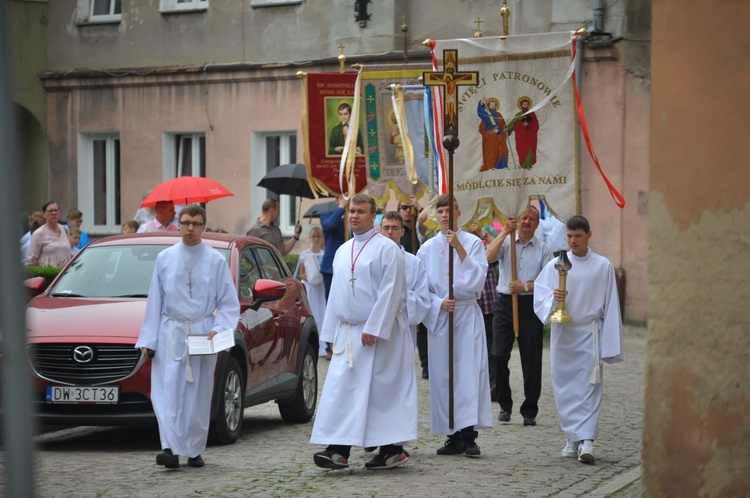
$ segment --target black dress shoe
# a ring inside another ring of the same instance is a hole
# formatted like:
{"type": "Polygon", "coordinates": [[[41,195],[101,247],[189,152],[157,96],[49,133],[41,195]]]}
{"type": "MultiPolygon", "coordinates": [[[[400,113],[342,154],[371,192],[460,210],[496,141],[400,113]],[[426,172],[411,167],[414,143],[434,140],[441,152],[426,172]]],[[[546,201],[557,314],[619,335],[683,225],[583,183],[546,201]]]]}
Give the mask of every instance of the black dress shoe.
{"type": "Polygon", "coordinates": [[[202,467],[205,465],[204,461],[201,456],[201,455],[196,456],[198,457],[192,458],[188,458],[187,462],[188,466],[198,468],[202,467]]]}
{"type": "Polygon", "coordinates": [[[534,417],[523,416],[523,425],[526,426],[535,426],[537,425],[536,421],[534,417]]]}
{"type": "Polygon", "coordinates": [[[510,422],[511,416],[511,415],[510,411],[504,410],[503,410],[499,413],[498,417],[498,421],[503,422],[510,422]]]}
{"type": "Polygon", "coordinates": [[[429,373],[427,368],[426,367],[422,369],[422,378],[425,379],[429,379],[429,373]]]}
{"type": "Polygon", "coordinates": [[[164,451],[156,456],[156,463],[169,469],[176,469],[180,467],[179,462],[179,457],[172,453],[171,449],[164,449],[164,451]]]}

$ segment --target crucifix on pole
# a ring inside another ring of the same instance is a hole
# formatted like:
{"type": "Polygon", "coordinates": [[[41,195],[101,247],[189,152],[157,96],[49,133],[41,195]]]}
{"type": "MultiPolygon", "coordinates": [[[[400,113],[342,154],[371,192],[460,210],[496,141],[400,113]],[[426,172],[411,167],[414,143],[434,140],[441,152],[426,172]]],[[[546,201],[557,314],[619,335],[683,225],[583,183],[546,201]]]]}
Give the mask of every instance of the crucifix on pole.
{"type": "MultiPolygon", "coordinates": [[[[458,111],[456,90],[458,86],[477,85],[479,80],[478,71],[458,72],[458,57],[456,49],[445,49],[443,53],[443,72],[423,72],[423,81],[425,86],[436,86],[444,88],[445,102],[443,110],[444,114],[444,134],[442,142],[443,146],[448,152],[447,189],[449,197],[449,225],[451,230],[455,230],[453,183],[453,162],[455,149],[460,145],[458,134],[458,111]]],[[[453,431],[454,423],[454,377],[453,373],[454,353],[454,315],[450,311],[448,321],[449,327],[448,342],[449,403],[449,428],[453,431]]],[[[449,246],[449,256],[448,283],[449,291],[448,299],[454,299],[453,286],[454,250],[453,246],[449,246]]]]}

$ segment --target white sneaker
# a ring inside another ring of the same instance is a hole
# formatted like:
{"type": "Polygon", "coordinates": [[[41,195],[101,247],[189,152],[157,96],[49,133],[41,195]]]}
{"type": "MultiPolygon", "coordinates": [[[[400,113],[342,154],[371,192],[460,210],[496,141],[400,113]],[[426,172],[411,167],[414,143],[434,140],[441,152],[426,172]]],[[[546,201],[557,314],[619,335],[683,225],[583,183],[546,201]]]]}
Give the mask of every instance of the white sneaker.
{"type": "Polygon", "coordinates": [[[579,445],[577,442],[573,442],[567,439],[565,446],[562,451],[562,457],[570,458],[574,458],[578,457],[578,449],[579,445]]]}
{"type": "Polygon", "coordinates": [[[578,460],[583,463],[594,464],[596,460],[595,461],[593,442],[592,440],[584,440],[580,445],[578,449],[578,460]]]}

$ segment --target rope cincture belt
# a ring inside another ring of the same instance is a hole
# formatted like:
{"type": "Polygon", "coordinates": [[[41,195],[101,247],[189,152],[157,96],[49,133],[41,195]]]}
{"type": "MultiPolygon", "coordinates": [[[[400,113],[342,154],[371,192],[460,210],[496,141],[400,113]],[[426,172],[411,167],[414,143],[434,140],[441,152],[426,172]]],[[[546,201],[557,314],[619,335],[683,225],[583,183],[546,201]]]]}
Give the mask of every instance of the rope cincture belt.
{"type": "MultiPolygon", "coordinates": [[[[195,319],[184,319],[176,318],[162,312],[162,314],[168,318],[170,322],[169,332],[170,340],[170,350],[172,357],[175,361],[182,361],[188,354],[188,348],[187,337],[190,332],[190,324],[200,322],[212,315],[209,315],[195,319]],[[183,324],[185,329],[185,348],[181,356],[177,356],[174,350],[173,330],[175,321],[183,324]]],[[[189,357],[186,361],[186,382],[193,382],[194,380],[190,364],[189,357]]]]}
{"type": "Polygon", "coordinates": [[[352,326],[364,325],[367,322],[350,323],[339,320],[333,342],[332,347],[332,353],[335,355],[346,353],[346,359],[350,370],[354,366],[352,353],[351,350],[351,330],[352,326]],[[343,349],[337,351],[336,348],[337,341],[342,324],[346,324],[346,343],[343,349]]]}
{"type": "Polygon", "coordinates": [[[601,382],[602,362],[600,348],[600,340],[599,335],[601,331],[601,320],[594,320],[592,323],[593,346],[594,368],[590,378],[590,384],[597,384],[601,382]]]}
{"type": "Polygon", "coordinates": [[[473,304],[477,304],[477,300],[475,299],[468,299],[470,300],[465,300],[455,301],[455,306],[465,306],[473,304]]]}

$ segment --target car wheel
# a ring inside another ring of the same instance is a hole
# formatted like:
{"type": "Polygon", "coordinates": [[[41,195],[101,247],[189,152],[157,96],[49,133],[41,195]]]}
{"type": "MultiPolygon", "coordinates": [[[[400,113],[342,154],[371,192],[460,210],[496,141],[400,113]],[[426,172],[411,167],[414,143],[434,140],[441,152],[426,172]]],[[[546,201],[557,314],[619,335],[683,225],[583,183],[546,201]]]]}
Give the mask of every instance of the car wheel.
{"type": "Polygon", "coordinates": [[[215,389],[221,389],[215,398],[218,405],[215,418],[211,423],[209,431],[209,437],[212,443],[223,445],[235,443],[242,431],[243,415],[244,385],[242,372],[235,357],[229,356],[226,367],[221,378],[216,381],[215,389]]]}
{"type": "Polygon", "coordinates": [[[317,358],[315,353],[311,344],[307,343],[306,344],[302,366],[294,399],[287,402],[279,402],[279,409],[282,419],[288,423],[297,423],[310,421],[315,411],[317,400],[318,379],[317,374],[317,358]]]}

